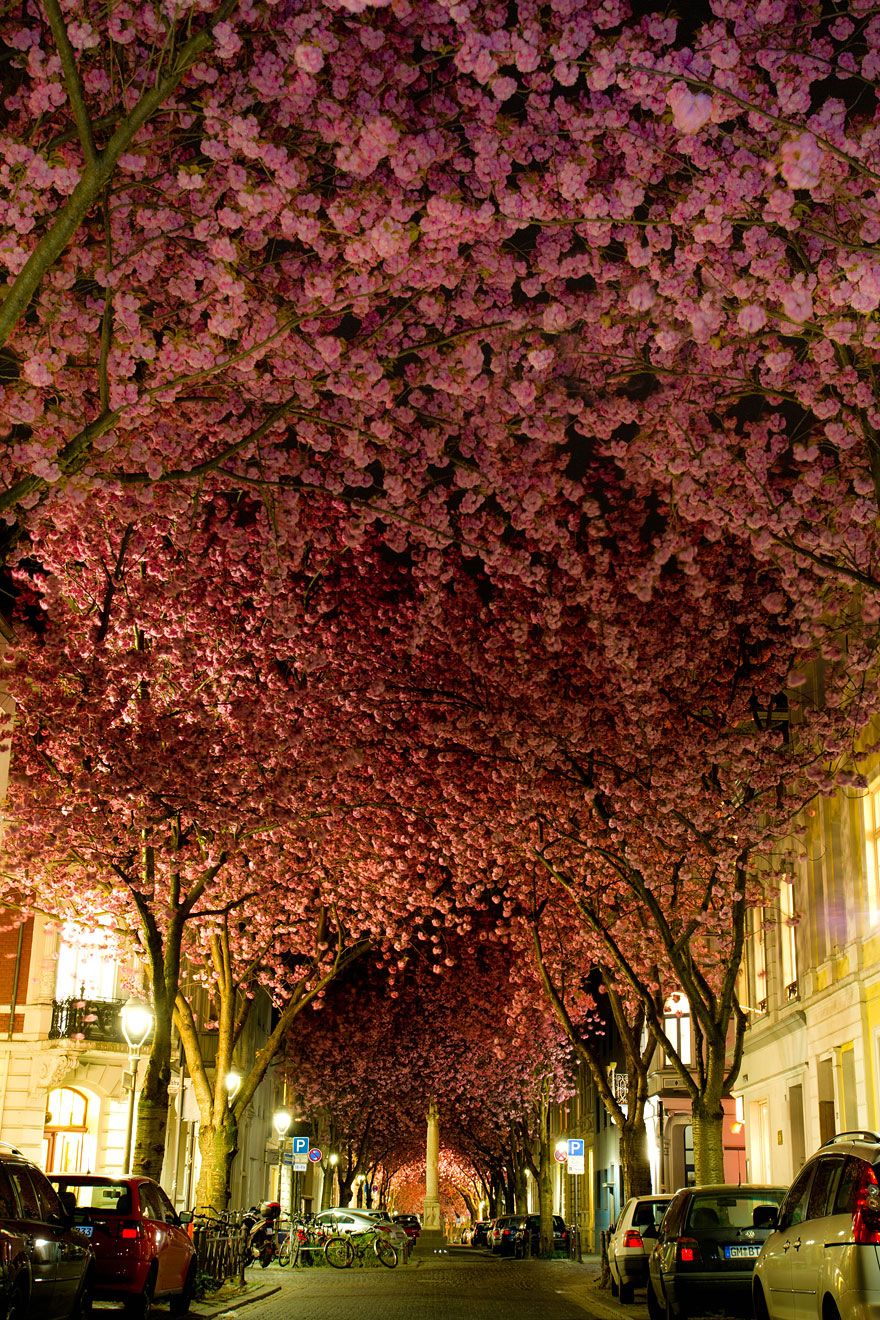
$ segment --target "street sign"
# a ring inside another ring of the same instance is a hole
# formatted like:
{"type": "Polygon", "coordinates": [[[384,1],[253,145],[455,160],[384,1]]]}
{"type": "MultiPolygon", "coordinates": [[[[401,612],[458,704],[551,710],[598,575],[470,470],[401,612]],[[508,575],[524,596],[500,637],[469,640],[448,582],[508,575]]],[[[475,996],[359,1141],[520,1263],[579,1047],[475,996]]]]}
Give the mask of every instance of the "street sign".
{"type": "Polygon", "coordinates": [[[566,1167],[569,1174],[575,1175],[584,1174],[585,1170],[585,1162],[583,1156],[569,1156],[566,1167]]]}
{"type": "Polygon", "coordinates": [[[294,1160],[292,1152],[288,1151],[282,1151],[281,1158],[282,1164],[286,1166],[293,1164],[294,1160]]]}
{"type": "Polygon", "coordinates": [[[308,1154],[310,1143],[310,1137],[306,1136],[294,1136],[292,1139],[292,1146],[293,1154],[303,1156],[308,1154]]]}
{"type": "Polygon", "coordinates": [[[566,1163],[568,1159],[567,1151],[563,1149],[556,1149],[554,1152],[554,1157],[557,1162],[566,1163]]]}
{"type": "Polygon", "coordinates": [[[319,1148],[315,1147],[308,1150],[308,1159],[314,1163],[320,1162],[322,1158],[322,1152],[319,1148]]]}
{"type": "Polygon", "coordinates": [[[567,1140],[567,1153],[570,1160],[573,1157],[584,1158],[584,1139],[580,1138],[571,1138],[567,1140]]]}
{"type": "Polygon", "coordinates": [[[297,1173],[303,1173],[307,1171],[307,1164],[300,1162],[294,1162],[292,1165],[292,1172],[297,1173]]]}

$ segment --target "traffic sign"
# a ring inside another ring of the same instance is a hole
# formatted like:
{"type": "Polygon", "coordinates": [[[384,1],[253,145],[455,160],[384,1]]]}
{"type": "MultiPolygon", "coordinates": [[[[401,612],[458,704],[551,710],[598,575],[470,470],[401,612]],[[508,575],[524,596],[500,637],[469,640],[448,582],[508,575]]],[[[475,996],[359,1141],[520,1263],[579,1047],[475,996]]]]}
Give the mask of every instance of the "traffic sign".
{"type": "Polygon", "coordinates": [[[580,1138],[571,1138],[567,1140],[567,1153],[570,1160],[573,1156],[583,1158],[584,1154],[584,1139],[580,1138]]]}
{"type": "Polygon", "coordinates": [[[310,1144],[310,1137],[306,1136],[294,1136],[292,1139],[292,1148],[294,1155],[307,1155],[310,1144]]]}
{"type": "Polygon", "coordinates": [[[320,1162],[322,1158],[322,1151],[316,1147],[310,1149],[308,1152],[308,1159],[314,1163],[320,1162]]]}
{"type": "Polygon", "coordinates": [[[564,1163],[568,1160],[568,1155],[566,1149],[556,1149],[554,1152],[554,1157],[557,1162],[564,1163]]]}
{"type": "Polygon", "coordinates": [[[569,1174],[576,1175],[585,1173],[585,1162],[583,1156],[569,1156],[566,1167],[569,1174]]]}
{"type": "Polygon", "coordinates": [[[297,1173],[303,1173],[307,1171],[307,1164],[300,1162],[294,1162],[292,1165],[292,1172],[297,1173]]]}
{"type": "Polygon", "coordinates": [[[294,1164],[294,1157],[292,1152],[288,1151],[282,1151],[281,1158],[282,1164],[286,1166],[294,1164]]]}

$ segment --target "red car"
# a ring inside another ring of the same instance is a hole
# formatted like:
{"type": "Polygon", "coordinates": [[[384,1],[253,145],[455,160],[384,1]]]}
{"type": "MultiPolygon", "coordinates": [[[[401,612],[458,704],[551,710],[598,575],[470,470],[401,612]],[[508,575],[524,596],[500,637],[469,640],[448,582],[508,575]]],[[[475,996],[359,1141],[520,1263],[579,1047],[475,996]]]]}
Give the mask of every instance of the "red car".
{"type": "Polygon", "coordinates": [[[135,1320],[148,1316],[154,1299],[167,1299],[172,1317],[187,1316],[195,1287],[196,1265],[193,1244],[182,1225],[191,1221],[191,1215],[178,1215],[164,1190],[150,1178],[70,1174],[49,1176],[67,1210],[73,1215],[74,1226],[90,1240],[95,1256],[92,1297],[96,1300],[113,1300],[125,1303],[127,1316],[135,1320]]]}

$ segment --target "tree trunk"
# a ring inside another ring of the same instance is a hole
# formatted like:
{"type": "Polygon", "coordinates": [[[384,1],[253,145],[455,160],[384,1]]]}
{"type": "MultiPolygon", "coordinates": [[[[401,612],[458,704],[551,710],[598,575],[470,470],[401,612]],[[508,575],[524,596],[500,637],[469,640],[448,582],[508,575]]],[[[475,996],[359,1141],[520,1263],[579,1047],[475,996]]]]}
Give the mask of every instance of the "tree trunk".
{"type": "Polygon", "coordinates": [[[200,1127],[198,1140],[201,1157],[201,1167],[196,1192],[196,1205],[201,1208],[206,1207],[217,1213],[225,1211],[229,1203],[231,1166],[238,1149],[238,1131],[236,1119],[230,1110],[224,1123],[216,1127],[200,1127]]]}
{"type": "Polygon", "coordinates": [[[138,1104],[137,1123],[132,1160],[132,1172],[137,1175],[147,1176],[160,1183],[163,1169],[168,1119],[171,1045],[170,1038],[170,1023],[161,1023],[156,1019],[154,1038],[148,1059],[142,1088],[138,1104]]]}
{"type": "Polygon", "coordinates": [[[545,1103],[542,1108],[538,1158],[538,1192],[540,1223],[539,1256],[546,1259],[552,1258],[554,1249],[553,1234],[553,1169],[554,1161],[551,1155],[549,1131],[549,1104],[545,1103]]]}
{"type": "Polygon", "coordinates": [[[643,1106],[638,1106],[635,1112],[627,1114],[624,1122],[619,1130],[620,1154],[624,1188],[623,1193],[625,1199],[634,1196],[648,1195],[652,1192],[651,1175],[647,1145],[647,1134],[644,1122],[643,1106]]]}
{"type": "Polygon", "coordinates": [[[719,1098],[705,1094],[693,1104],[692,1117],[694,1144],[695,1176],[697,1184],[724,1182],[723,1133],[723,1110],[719,1098]]]}

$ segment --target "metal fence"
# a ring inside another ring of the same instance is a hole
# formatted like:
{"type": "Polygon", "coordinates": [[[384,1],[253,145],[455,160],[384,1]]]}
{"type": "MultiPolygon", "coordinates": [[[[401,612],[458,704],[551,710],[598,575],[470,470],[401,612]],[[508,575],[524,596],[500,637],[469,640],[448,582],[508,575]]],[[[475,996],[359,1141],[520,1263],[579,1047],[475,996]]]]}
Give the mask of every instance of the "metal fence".
{"type": "Polygon", "coordinates": [[[199,1292],[209,1291],[222,1285],[225,1281],[233,1279],[244,1282],[247,1230],[239,1215],[230,1215],[225,1217],[207,1219],[199,1218],[194,1222],[192,1236],[196,1254],[199,1292]]]}

